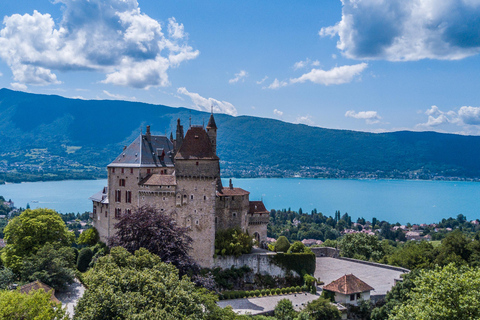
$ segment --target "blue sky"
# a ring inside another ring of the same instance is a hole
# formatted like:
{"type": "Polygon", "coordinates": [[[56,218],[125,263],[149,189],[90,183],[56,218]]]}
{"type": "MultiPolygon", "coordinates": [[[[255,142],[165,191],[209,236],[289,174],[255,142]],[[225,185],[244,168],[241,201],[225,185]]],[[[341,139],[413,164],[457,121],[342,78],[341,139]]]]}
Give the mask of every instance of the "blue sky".
{"type": "Polygon", "coordinates": [[[208,1],[178,0],[174,1],[120,0],[1,0],[0,11],[4,18],[0,30],[0,86],[12,89],[87,99],[120,99],[207,110],[213,105],[216,111],[236,115],[251,115],[322,127],[379,132],[401,130],[422,130],[480,135],[480,0],[386,0],[302,1],[208,1]]]}

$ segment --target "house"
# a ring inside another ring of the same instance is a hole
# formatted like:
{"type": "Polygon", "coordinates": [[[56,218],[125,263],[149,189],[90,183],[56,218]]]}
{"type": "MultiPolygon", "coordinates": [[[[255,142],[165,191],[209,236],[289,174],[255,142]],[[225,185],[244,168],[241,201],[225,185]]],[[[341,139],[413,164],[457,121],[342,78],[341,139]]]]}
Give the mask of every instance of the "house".
{"type": "Polygon", "coordinates": [[[55,291],[54,289],[38,280],[25,285],[23,285],[19,290],[20,292],[26,294],[30,293],[32,291],[43,290],[46,292],[51,292],[51,301],[58,303],[62,303],[55,297],[55,291]]]}
{"type": "Polygon", "coordinates": [[[359,301],[364,300],[370,300],[370,291],[375,289],[369,285],[352,274],[348,274],[343,276],[340,278],[323,287],[323,290],[335,293],[335,303],[349,304],[357,306],[359,301]]]}
{"type": "Polygon", "coordinates": [[[212,113],[206,127],[191,125],[184,136],[183,125],[177,119],[176,140],[171,132],[170,137],[152,134],[148,125],[145,134],[141,133],[129,146],[125,146],[116,159],[107,166],[108,185],[90,198],[93,202],[92,218],[94,227],[98,230],[101,240],[104,241],[116,233],[114,226],[121,215],[128,215],[136,208],[146,206],[155,207],[159,213],[170,216],[180,227],[187,228],[190,236],[193,240],[189,254],[200,266],[210,268],[214,266],[214,245],[216,231],[232,228],[237,228],[253,236],[260,246],[266,246],[269,214],[262,201],[250,201],[250,192],[240,188],[235,188],[231,180],[228,186],[223,186],[220,175],[220,159],[217,155],[217,126],[212,113]]]}

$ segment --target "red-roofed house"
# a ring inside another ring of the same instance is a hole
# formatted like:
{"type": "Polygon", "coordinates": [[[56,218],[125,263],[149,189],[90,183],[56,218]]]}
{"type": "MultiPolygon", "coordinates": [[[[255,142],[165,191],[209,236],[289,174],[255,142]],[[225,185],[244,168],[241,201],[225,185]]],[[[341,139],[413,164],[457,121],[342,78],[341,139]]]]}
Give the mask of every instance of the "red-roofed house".
{"type": "Polygon", "coordinates": [[[323,287],[323,290],[329,291],[335,293],[335,302],[345,304],[357,305],[360,300],[370,300],[370,291],[375,289],[369,285],[352,274],[348,274],[343,276],[340,278],[323,287]]]}

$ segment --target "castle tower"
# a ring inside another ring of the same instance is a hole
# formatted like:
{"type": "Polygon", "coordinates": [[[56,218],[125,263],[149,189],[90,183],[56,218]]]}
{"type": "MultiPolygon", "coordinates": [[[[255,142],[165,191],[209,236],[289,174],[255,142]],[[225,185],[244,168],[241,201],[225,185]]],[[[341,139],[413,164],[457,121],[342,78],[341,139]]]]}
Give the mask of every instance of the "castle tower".
{"type": "Polygon", "coordinates": [[[175,146],[176,151],[180,150],[181,147],[183,143],[184,137],[183,127],[180,123],[180,118],[178,118],[177,121],[176,137],[175,146]]]}
{"type": "Polygon", "coordinates": [[[216,149],[217,131],[217,127],[214,119],[213,112],[213,110],[206,128],[207,130],[207,134],[210,140],[214,154],[216,154],[216,149]]]}

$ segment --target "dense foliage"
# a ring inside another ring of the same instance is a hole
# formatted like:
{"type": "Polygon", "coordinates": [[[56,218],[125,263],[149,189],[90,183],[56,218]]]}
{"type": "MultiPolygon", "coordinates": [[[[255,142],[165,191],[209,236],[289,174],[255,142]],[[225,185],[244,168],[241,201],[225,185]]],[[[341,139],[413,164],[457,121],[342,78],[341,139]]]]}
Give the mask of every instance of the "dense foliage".
{"type": "Polygon", "coordinates": [[[181,274],[187,273],[195,264],[188,254],[192,240],[188,234],[188,229],[179,227],[171,217],[164,214],[152,207],[144,206],[133,210],[131,214],[124,214],[119,217],[117,222],[114,226],[116,233],[109,241],[109,246],[120,246],[128,250],[128,252],[133,253],[141,248],[145,248],[150,252],[160,257],[163,262],[171,263],[179,269],[181,274]]]}
{"type": "Polygon", "coordinates": [[[149,253],[146,249],[142,248],[131,254],[125,248],[117,247],[112,249],[110,255],[100,258],[95,265],[84,277],[88,288],[76,307],[74,319],[102,320],[117,319],[228,319],[234,319],[234,313],[228,309],[221,309],[215,303],[216,297],[203,289],[197,289],[194,284],[186,277],[180,278],[177,269],[171,264],[164,263],[157,255],[149,253]]]}
{"type": "Polygon", "coordinates": [[[29,294],[23,294],[16,290],[14,291],[6,291],[0,290],[0,320],[14,320],[18,319],[27,320],[70,320],[65,310],[62,309],[59,304],[52,302],[50,293],[45,292],[41,289],[29,294]]]}
{"type": "Polygon", "coordinates": [[[289,250],[290,246],[290,242],[288,240],[285,236],[280,236],[275,243],[274,248],[275,252],[281,252],[285,253],[289,250]]]}
{"type": "Polygon", "coordinates": [[[70,246],[74,238],[74,234],[68,231],[64,222],[58,213],[49,209],[37,209],[33,210],[27,209],[18,216],[10,220],[4,231],[7,244],[2,253],[2,259],[5,265],[17,272],[21,267],[23,258],[36,253],[47,243],[57,244],[60,246],[70,246]]]}
{"type": "Polygon", "coordinates": [[[292,270],[296,272],[300,276],[304,275],[305,273],[309,274],[313,274],[315,272],[316,260],[315,254],[311,252],[306,252],[304,253],[278,253],[274,255],[269,256],[276,264],[288,270],[292,270]]]}
{"type": "Polygon", "coordinates": [[[237,228],[230,228],[232,229],[221,230],[216,233],[215,238],[215,255],[228,256],[232,255],[237,257],[243,254],[248,254],[251,252],[253,245],[253,238],[239,229],[237,228]]]}
{"type": "Polygon", "coordinates": [[[77,240],[77,244],[82,245],[94,246],[100,239],[99,234],[96,228],[90,228],[82,232],[77,240]]]}

